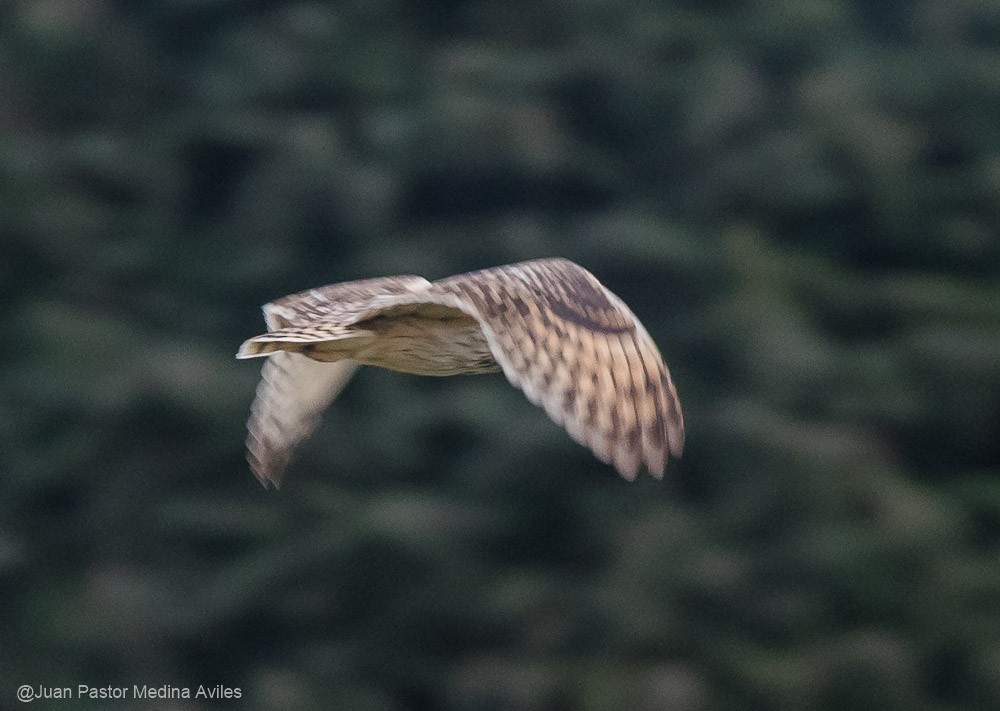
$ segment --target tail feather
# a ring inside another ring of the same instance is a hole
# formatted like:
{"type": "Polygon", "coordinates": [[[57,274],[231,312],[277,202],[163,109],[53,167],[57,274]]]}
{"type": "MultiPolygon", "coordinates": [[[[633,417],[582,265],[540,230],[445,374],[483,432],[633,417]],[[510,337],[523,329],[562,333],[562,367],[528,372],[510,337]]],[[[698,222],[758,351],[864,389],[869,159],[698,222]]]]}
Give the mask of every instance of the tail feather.
{"type": "Polygon", "coordinates": [[[267,356],[278,351],[284,351],[301,353],[315,360],[326,361],[335,361],[350,357],[372,334],[364,330],[325,324],[314,324],[307,326],[291,326],[250,338],[241,345],[236,357],[242,359],[267,356]]]}

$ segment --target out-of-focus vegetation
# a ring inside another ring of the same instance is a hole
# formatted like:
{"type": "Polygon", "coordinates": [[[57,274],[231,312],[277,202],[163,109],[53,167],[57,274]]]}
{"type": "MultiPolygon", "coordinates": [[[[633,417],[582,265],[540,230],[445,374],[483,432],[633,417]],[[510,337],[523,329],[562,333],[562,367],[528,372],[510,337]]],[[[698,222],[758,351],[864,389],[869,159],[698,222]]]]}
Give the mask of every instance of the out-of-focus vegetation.
{"type": "MultiPolygon", "coordinates": [[[[0,469],[0,706],[11,707],[17,685],[226,685],[242,688],[241,708],[449,710],[935,710],[990,708],[1000,694],[1000,6],[994,0],[705,2],[647,0],[384,2],[16,0],[0,5],[0,469]],[[282,493],[264,492],[243,463],[242,440],[258,366],[232,359],[239,342],[263,329],[258,305],[290,291],[374,274],[415,273],[430,277],[550,254],[578,260],[633,306],[665,353],[681,392],[689,429],[687,456],[663,482],[624,483],[497,376],[430,380],[365,369],[330,411],[320,435],[303,450],[282,493]]],[[[217,708],[215,701],[160,702],[163,709],[217,708]]],[[[98,702],[52,702],[51,708],[98,708],[98,702]]]]}

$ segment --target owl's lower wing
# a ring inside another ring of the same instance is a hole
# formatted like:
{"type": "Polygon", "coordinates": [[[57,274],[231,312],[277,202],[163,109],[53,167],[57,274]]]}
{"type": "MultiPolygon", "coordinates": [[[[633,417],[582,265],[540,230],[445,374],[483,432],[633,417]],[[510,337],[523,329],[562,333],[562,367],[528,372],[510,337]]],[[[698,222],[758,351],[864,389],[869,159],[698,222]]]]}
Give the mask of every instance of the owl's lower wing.
{"type": "Polygon", "coordinates": [[[643,464],[656,478],[663,476],[669,456],[680,457],[684,441],[683,418],[677,394],[666,365],[651,337],[625,304],[587,271],[566,259],[550,259],[474,272],[438,281],[422,298],[432,296],[478,317],[494,356],[511,383],[523,390],[529,400],[542,408],[578,442],[590,448],[598,458],[613,465],[626,479],[633,479],[643,464]]]}
{"type": "Polygon", "coordinates": [[[264,364],[248,424],[247,458],[253,472],[265,487],[271,485],[280,489],[281,479],[296,445],[309,436],[319,424],[321,414],[346,384],[357,367],[353,360],[343,360],[332,363],[315,361],[297,353],[278,351],[270,355],[264,364]]]}

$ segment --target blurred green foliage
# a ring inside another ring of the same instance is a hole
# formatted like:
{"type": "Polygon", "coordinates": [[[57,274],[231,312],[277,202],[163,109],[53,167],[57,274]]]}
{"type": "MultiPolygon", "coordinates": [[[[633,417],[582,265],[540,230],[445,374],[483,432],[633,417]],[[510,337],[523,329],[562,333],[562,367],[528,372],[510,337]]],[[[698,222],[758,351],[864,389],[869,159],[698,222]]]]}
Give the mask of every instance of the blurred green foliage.
{"type": "MultiPolygon", "coordinates": [[[[241,708],[471,710],[751,709],[948,711],[991,707],[1000,696],[1000,8],[993,0],[866,3],[859,0],[423,2],[175,0],[13,0],[0,6],[0,335],[0,631],[0,707],[12,707],[16,685],[224,685],[242,687],[241,708]],[[258,304],[293,290],[377,274],[414,273],[430,277],[552,254],[576,259],[631,304],[663,349],[680,389],[689,428],[687,456],[663,482],[624,483],[498,377],[427,379],[363,370],[331,410],[319,437],[304,448],[281,495],[261,490],[243,462],[244,425],[257,367],[232,360],[239,342],[263,329],[258,304]]],[[[216,701],[159,705],[160,709],[217,708],[216,701]]],[[[51,708],[99,708],[95,702],[52,702],[51,708]]]]}

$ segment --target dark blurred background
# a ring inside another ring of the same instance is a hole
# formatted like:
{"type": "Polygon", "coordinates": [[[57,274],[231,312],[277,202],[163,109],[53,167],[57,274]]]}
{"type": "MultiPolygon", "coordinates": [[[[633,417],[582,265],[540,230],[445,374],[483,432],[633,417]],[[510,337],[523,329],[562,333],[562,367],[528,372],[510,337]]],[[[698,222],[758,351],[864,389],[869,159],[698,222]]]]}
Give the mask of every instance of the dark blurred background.
{"type": "MultiPolygon", "coordinates": [[[[993,0],[529,1],[13,0],[0,7],[0,708],[14,708],[16,686],[239,686],[238,708],[397,710],[934,710],[997,708],[1000,685],[1000,5],[993,0]],[[260,368],[233,358],[240,341],[263,330],[259,304],[286,293],[341,280],[404,272],[430,277],[554,254],[579,261],[632,306],[665,353],[686,408],[688,451],[664,481],[623,482],[497,376],[430,379],[364,369],[328,413],[320,434],[302,450],[280,495],[260,488],[243,459],[244,424],[260,368]]],[[[220,702],[38,701],[35,708],[218,709],[220,702]]]]}

